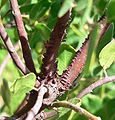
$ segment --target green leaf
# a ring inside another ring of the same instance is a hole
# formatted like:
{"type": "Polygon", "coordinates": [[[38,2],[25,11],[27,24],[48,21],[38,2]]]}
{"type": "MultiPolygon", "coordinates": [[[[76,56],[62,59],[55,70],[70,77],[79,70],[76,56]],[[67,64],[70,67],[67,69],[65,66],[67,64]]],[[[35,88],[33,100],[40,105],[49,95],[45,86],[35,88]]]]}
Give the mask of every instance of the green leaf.
{"type": "Polygon", "coordinates": [[[69,45],[68,45],[64,43],[63,43],[60,48],[58,57],[57,61],[58,59],[58,71],[59,69],[58,73],[61,74],[62,74],[63,70],[65,70],[70,63],[76,52],[75,52],[74,48],[69,45]]]}
{"type": "Polygon", "coordinates": [[[2,97],[4,102],[7,107],[11,107],[9,106],[10,102],[10,99],[11,95],[9,87],[7,82],[4,78],[3,81],[3,83],[0,90],[1,92],[2,97]]]}
{"type": "Polygon", "coordinates": [[[72,111],[68,108],[61,107],[59,108],[58,109],[59,115],[57,119],[55,120],[65,120],[63,119],[67,120],[71,112],[72,111]]]}
{"type": "Polygon", "coordinates": [[[97,25],[95,25],[95,27],[92,31],[89,38],[90,40],[88,51],[88,53],[86,63],[84,73],[88,74],[90,71],[90,66],[92,58],[93,53],[96,47],[96,42],[98,39],[99,30],[99,26],[97,25]]]}
{"type": "Polygon", "coordinates": [[[47,26],[52,29],[56,23],[57,18],[59,10],[60,10],[61,5],[59,0],[57,0],[51,4],[50,14],[49,15],[47,23],[47,26]]]}
{"type": "Polygon", "coordinates": [[[23,5],[27,0],[19,0],[18,3],[19,5],[23,5]]]}
{"type": "Polygon", "coordinates": [[[11,94],[10,109],[11,114],[13,114],[13,113],[21,103],[22,101],[25,97],[28,92],[32,90],[35,84],[36,77],[35,74],[31,73],[27,75],[20,78],[15,81],[11,88],[12,94],[11,94]]]}
{"type": "Polygon", "coordinates": [[[38,31],[41,35],[43,39],[44,40],[48,40],[50,36],[51,31],[47,26],[46,24],[42,23],[36,23],[35,28],[37,28],[38,31]]]}
{"type": "Polygon", "coordinates": [[[29,39],[30,37],[30,42],[31,48],[36,49],[36,51],[39,51],[39,47],[41,49],[43,49],[44,43],[45,41],[46,43],[47,39],[48,41],[50,36],[51,30],[47,27],[48,26],[43,23],[38,23],[37,21],[34,28],[36,29],[32,30],[32,34],[30,34],[29,39]]]}
{"type": "Polygon", "coordinates": [[[69,102],[75,104],[80,105],[81,103],[80,99],[79,99],[75,97],[75,98],[70,99],[69,102]]]}
{"type": "Polygon", "coordinates": [[[114,29],[114,25],[115,24],[111,23],[106,31],[103,36],[101,40],[100,38],[98,45],[96,49],[96,52],[97,58],[100,52],[104,47],[106,45],[112,40],[114,29]]]}
{"type": "Polygon", "coordinates": [[[105,70],[110,67],[110,66],[115,60],[115,40],[113,40],[105,46],[102,50],[99,55],[99,61],[104,70],[105,70]]]}
{"type": "Polygon", "coordinates": [[[33,9],[34,4],[28,4],[26,5],[22,5],[20,8],[21,13],[27,13],[27,15],[29,11],[31,11],[32,7],[33,9]]]}
{"type": "Polygon", "coordinates": [[[50,6],[50,2],[47,0],[39,0],[37,4],[35,4],[30,12],[30,18],[34,20],[35,20],[43,16],[49,8],[50,6]]]}
{"type": "MultiPolygon", "coordinates": [[[[80,25],[80,29],[82,30],[87,21],[90,17],[91,12],[93,4],[93,0],[85,0],[82,2],[86,2],[83,4],[86,4],[86,7],[83,14],[81,18],[80,25]]],[[[79,7],[80,7],[80,6],[79,5],[79,7]]],[[[84,32],[85,32],[85,31],[84,30],[84,32]]]]}
{"type": "MultiPolygon", "coordinates": [[[[110,90],[107,94],[107,95],[110,99],[114,99],[115,97],[115,90],[110,90]]],[[[113,85],[114,87],[114,84],[113,85]]]]}
{"type": "Polygon", "coordinates": [[[102,119],[103,120],[115,120],[115,107],[113,107],[115,104],[115,98],[113,99],[108,99],[110,100],[106,101],[107,99],[107,97],[104,101],[105,101],[102,107],[96,114],[98,114],[98,117],[99,115],[102,119]]]}
{"type": "Polygon", "coordinates": [[[107,8],[107,17],[110,22],[111,22],[115,21],[115,0],[110,0],[109,4],[107,8]]]}
{"type": "Polygon", "coordinates": [[[72,7],[74,0],[64,0],[64,1],[60,10],[58,14],[58,17],[62,17],[71,7],[72,9],[72,7]]]}
{"type": "Polygon", "coordinates": [[[7,0],[3,0],[1,1],[0,2],[0,11],[2,7],[6,4],[7,0]]]}
{"type": "Polygon", "coordinates": [[[94,113],[102,107],[102,99],[99,99],[101,98],[95,95],[90,94],[84,97],[83,98],[82,103],[88,111],[92,112],[93,113],[94,113]]]}
{"type": "Polygon", "coordinates": [[[110,76],[115,75],[115,64],[112,64],[108,70],[107,68],[107,72],[108,76],[110,76]]]}
{"type": "Polygon", "coordinates": [[[98,10],[98,12],[102,15],[105,10],[107,5],[110,0],[98,0],[96,6],[98,10]]]}

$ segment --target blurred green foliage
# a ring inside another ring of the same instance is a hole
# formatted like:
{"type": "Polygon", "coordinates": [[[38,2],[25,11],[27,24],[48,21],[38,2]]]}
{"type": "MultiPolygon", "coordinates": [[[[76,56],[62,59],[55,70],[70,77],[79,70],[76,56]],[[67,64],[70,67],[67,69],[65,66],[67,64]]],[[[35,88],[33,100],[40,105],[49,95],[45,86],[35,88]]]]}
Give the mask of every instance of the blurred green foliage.
{"type": "MultiPolygon", "coordinates": [[[[60,47],[57,60],[58,62],[58,71],[60,75],[64,71],[71,62],[72,58],[74,57],[75,53],[82,45],[89,32],[92,28],[92,25],[104,14],[106,14],[108,21],[112,23],[104,35],[96,50],[95,49],[96,39],[98,32],[98,28],[96,28],[92,34],[92,41],[89,51],[89,57],[87,61],[86,70],[83,74],[83,76],[75,87],[73,88],[63,96],[59,99],[70,99],[75,97],[79,92],[81,90],[90,84],[104,76],[102,67],[105,62],[109,60],[109,55],[113,54],[112,61],[109,65],[107,72],[108,76],[111,75],[115,75],[115,63],[114,65],[115,59],[114,48],[110,48],[113,46],[109,43],[115,35],[115,28],[114,30],[115,22],[115,14],[114,16],[115,8],[115,0],[95,0],[97,1],[91,0],[63,0],[63,5],[61,0],[18,0],[20,7],[21,12],[23,16],[23,19],[27,33],[29,38],[29,42],[32,49],[32,56],[37,70],[39,73],[42,64],[43,54],[45,51],[45,43],[49,40],[51,32],[56,22],[57,18],[63,16],[72,5],[73,7],[72,15],[69,22],[69,26],[67,30],[67,35],[64,39],[60,47]],[[101,64],[100,66],[99,59],[99,55],[100,53],[100,58],[101,64]],[[109,50],[105,50],[110,44],[109,50]],[[104,55],[108,55],[105,57],[104,59],[104,55]]],[[[102,120],[115,120],[115,83],[109,83],[102,86],[93,91],[93,93],[86,96],[82,99],[82,106],[92,113],[102,118],[102,120]]],[[[23,78],[21,73],[18,70],[13,63],[11,59],[9,59],[3,72],[0,78],[0,85],[1,87],[0,94],[3,98],[2,100],[0,96],[0,112],[1,114],[5,112],[8,114],[11,114],[17,106],[12,103],[13,110],[9,112],[9,110],[5,107],[11,105],[7,102],[10,101],[11,97],[9,89],[11,90],[11,86],[13,86],[16,80],[20,77],[19,83],[15,83],[20,86],[20,79],[28,79],[29,76],[23,78]]],[[[14,45],[16,44],[19,38],[18,37],[16,26],[8,27],[6,26],[14,22],[10,9],[9,0],[0,0],[0,14],[2,18],[4,24],[7,28],[7,32],[11,39],[14,45]]],[[[87,120],[83,116],[70,110],[64,108],[60,108],[58,113],[60,113],[58,117],[51,119],[66,120],[87,120]]],[[[16,105],[18,105],[27,92],[33,88],[31,87],[28,88],[27,84],[25,83],[23,84],[27,87],[22,88],[14,94],[20,93],[21,92],[25,94],[17,94],[22,97],[16,96],[15,99],[16,105]]],[[[0,64],[1,66],[7,55],[7,51],[3,43],[0,38],[0,64]]],[[[29,75],[32,77],[33,83],[30,79],[30,85],[28,82],[28,85],[33,86],[34,79],[34,75],[29,75]]],[[[22,57],[21,51],[18,49],[18,54],[22,57]]]]}

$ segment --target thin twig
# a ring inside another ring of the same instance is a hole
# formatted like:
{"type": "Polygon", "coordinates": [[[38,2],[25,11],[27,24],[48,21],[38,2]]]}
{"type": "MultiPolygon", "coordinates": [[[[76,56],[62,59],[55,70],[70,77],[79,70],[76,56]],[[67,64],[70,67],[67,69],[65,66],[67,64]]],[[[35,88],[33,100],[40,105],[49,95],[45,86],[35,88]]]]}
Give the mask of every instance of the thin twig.
{"type": "Polygon", "coordinates": [[[111,82],[115,81],[115,76],[109,76],[111,77],[106,77],[103,79],[97,81],[86,88],[80,92],[77,96],[77,98],[81,98],[87,94],[91,93],[93,90],[100,86],[109,82],[111,82]]]}
{"type": "Polygon", "coordinates": [[[83,115],[90,120],[101,120],[101,118],[94,115],[89,112],[81,107],[73,104],[67,101],[57,101],[59,102],[54,102],[52,105],[52,107],[63,107],[68,108],[75,111],[76,112],[78,112],[83,115]]]}
{"type": "Polygon", "coordinates": [[[59,47],[61,43],[61,42],[65,36],[66,34],[66,30],[68,22],[69,19],[71,14],[71,10],[69,10],[63,17],[59,18],[58,19],[56,24],[51,34],[51,36],[50,40],[46,45],[46,53],[44,55],[42,70],[42,74],[45,76],[48,75],[52,76],[52,75],[56,70],[56,59],[59,47]]]}
{"type": "Polygon", "coordinates": [[[19,36],[21,42],[23,55],[25,62],[25,63],[27,67],[30,71],[35,73],[36,75],[36,70],[35,69],[33,59],[32,61],[31,49],[29,45],[28,40],[27,34],[23,23],[21,14],[19,8],[17,0],[10,0],[11,6],[11,8],[13,12],[16,24],[18,30],[19,36]]]}
{"type": "Polygon", "coordinates": [[[0,18],[0,35],[6,47],[14,62],[17,67],[21,70],[23,74],[27,74],[29,71],[28,70],[23,63],[19,57],[16,51],[15,50],[15,49],[9,37],[6,32],[4,27],[2,23],[2,21],[0,18]]]}

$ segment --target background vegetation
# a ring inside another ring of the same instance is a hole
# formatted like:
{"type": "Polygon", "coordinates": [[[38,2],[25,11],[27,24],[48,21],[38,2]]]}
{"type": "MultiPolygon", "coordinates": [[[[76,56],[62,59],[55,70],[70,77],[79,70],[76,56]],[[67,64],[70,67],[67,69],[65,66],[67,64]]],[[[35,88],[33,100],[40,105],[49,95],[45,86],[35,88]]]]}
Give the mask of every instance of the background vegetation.
{"type": "MultiPolygon", "coordinates": [[[[85,67],[85,69],[81,77],[69,91],[59,98],[59,100],[65,100],[75,98],[80,91],[92,83],[100,79],[105,75],[105,70],[108,76],[115,75],[115,63],[114,65],[115,57],[115,42],[112,43],[112,40],[115,36],[115,31],[114,27],[115,23],[115,0],[95,0],[97,1],[91,0],[64,0],[63,5],[59,5],[62,0],[18,0],[23,19],[28,36],[31,49],[32,49],[32,55],[35,65],[37,72],[40,72],[42,63],[43,55],[45,51],[45,44],[50,38],[50,34],[56,22],[57,18],[63,16],[67,10],[73,7],[72,13],[67,31],[67,35],[64,39],[60,47],[57,60],[58,62],[58,72],[61,76],[62,73],[67,67],[71,62],[73,57],[74,57],[76,52],[82,45],[89,32],[93,27],[92,27],[99,19],[104,13],[107,17],[107,21],[111,23],[109,27],[104,35],[103,39],[103,43],[100,43],[96,50],[95,46],[96,43],[94,39],[90,48],[89,53],[93,51],[92,56],[89,57],[88,62],[85,67]],[[112,60],[108,59],[112,56],[112,60]],[[106,47],[104,51],[105,45],[106,47]]],[[[81,102],[81,106],[90,112],[102,118],[102,120],[115,120],[115,83],[111,82],[95,89],[91,94],[89,94],[82,98],[81,102]]],[[[17,79],[23,79],[20,71],[16,67],[8,56],[8,52],[0,38],[0,69],[4,61],[6,61],[4,69],[0,73],[0,84],[1,88],[0,93],[0,113],[1,115],[5,114],[12,115],[12,112],[15,107],[14,103],[9,103],[9,93],[8,95],[9,87],[11,91],[14,83],[17,79]],[[9,104],[13,108],[8,108],[9,104]]],[[[15,25],[13,17],[8,0],[0,0],[0,14],[4,24],[7,32],[11,39],[14,45],[17,45],[19,39],[16,26],[15,25]]],[[[61,120],[86,120],[86,118],[79,114],[71,110],[64,108],[58,108],[59,113],[58,117],[52,119],[61,120]]],[[[95,28],[94,34],[92,32],[93,39],[98,36],[98,28],[95,28]]],[[[23,58],[20,47],[17,47],[18,54],[23,58]]],[[[17,104],[18,98],[22,99],[20,94],[16,98],[15,96],[14,100],[17,104]]],[[[19,93],[23,90],[17,82],[17,85],[20,89],[19,93]]],[[[33,75],[26,79],[32,79],[31,77],[36,77],[33,75]]],[[[30,85],[27,90],[28,91],[32,89],[30,85]]],[[[31,80],[30,80],[31,86],[35,81],[31,84],[31,80]]],[[[30,81],[28,80],[28,85],[30,81]]]]}

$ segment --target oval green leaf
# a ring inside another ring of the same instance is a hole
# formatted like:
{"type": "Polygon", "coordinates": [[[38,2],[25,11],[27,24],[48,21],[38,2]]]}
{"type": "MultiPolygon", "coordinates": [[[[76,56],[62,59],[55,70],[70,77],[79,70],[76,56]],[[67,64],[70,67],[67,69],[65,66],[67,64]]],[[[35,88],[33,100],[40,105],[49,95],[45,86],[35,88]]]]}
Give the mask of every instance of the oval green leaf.
{"type": "Polygon", "coordinates": [[[28,92],[32,90],[35,84],[36,77],[34,73],[30,73],[30,74],[24,76],[16,80],[12,86],[11,91],[12,91],[10,105],[10,112],[12,115],[21,103],[25,97],[28,92]]]}
{"type": "Polygon", "coordinates": [[[105,70],[110,67],[110,66],[115,60],[115,40],[113,40],[105,46],[101,51],[99,55],[99,61],[104,70],[105,70]]]}
{"type": "Polygon", "coordinates": [[[57,57],[58,63],[58,71],[59,69],[58,73],[61,74],[62,74],[63,70],[65,70],[70,63],[72,59],[75,55],[76,52],[75,51],[73,47],[64,43],[64,44],[61,45],[59,52],[58,59],[57,57]]]}

